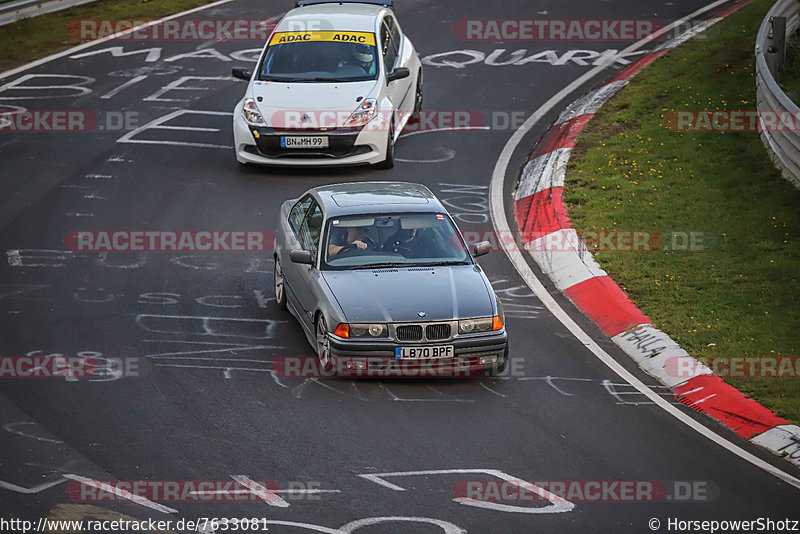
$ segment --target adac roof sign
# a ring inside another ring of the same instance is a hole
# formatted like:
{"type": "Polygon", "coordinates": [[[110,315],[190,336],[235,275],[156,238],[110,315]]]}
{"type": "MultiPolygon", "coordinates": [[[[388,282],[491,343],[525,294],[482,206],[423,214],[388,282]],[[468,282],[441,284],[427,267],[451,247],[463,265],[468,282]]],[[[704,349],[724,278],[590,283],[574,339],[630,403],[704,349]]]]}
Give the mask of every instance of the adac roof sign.
{"type": "Polygon", "coordinates": [[[348,42],[376,46],[375,34],[368,32],[323,31],[311,31],[307,32],[278,32],[273,34],[270,45],[304,42],[324,41],[343,42],[348,42]]]}

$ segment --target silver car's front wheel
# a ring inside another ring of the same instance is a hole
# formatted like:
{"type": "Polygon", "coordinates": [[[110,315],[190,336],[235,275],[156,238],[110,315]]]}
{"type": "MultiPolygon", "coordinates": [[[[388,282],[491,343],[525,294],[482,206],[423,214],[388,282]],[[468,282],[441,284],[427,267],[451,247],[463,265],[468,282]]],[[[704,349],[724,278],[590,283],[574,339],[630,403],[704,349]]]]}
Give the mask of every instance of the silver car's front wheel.
{"type": "Polygon", "coordinates": [[[324,316],[320,315],[317,321],[316,330],[316,337],[317,353],[322,369],[326,370],[326,371],[331,369],[332,365],[330,353],[330,341],[329,341],[327,328],[324,316]]]}
{"type": "Polygon", "coordinates": [[[279,260],[275,257],[274,278],[274,288],[277,302],[279,307],[284,310],[287,310],[285,287],[285,282],[279,260]]]}

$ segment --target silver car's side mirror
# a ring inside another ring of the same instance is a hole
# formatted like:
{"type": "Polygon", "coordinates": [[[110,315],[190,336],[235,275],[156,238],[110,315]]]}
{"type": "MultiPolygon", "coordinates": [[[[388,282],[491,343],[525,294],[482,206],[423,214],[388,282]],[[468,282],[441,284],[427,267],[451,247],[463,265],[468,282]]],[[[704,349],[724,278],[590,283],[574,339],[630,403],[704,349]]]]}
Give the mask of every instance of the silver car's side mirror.
{"type": "Polygon", "coordinates": [[[313,257],[311,252],[304,250],[291,250],[289,254],[290,259],[293,263],[313,265],[313,257]]]}
{"type": "Polygon", "coordinates": [[[473,250],[472,250],[474,257],[478,257],[489,253],[491,249],[491,244],[487,241],[483,241],[473,245],[473,250]]]}

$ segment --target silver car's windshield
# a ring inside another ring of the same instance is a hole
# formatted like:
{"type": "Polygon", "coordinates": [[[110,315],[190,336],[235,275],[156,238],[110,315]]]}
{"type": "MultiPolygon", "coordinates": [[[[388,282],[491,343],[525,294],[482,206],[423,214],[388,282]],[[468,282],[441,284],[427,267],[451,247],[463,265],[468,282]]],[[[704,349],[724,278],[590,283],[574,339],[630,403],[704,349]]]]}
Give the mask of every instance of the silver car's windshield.
{"type": "Polygon", "coordinates": [[[395,214],[362,215],[332,218],[326,226],[323,268],[337,270],[351,269],[470,264],[471,258],[460,235],[449,217],[440,213],[399,213],[395,214]]]}
{"type": "Polygon", "coordinates": [[[309,82],[345,82],[375,80],[378,75],[378,57],[374,34],[363,32],[343,32],[322,31],[318,32],[278,32],[273,35],[259,72],[259,80],[266,81],[309,82]]]}

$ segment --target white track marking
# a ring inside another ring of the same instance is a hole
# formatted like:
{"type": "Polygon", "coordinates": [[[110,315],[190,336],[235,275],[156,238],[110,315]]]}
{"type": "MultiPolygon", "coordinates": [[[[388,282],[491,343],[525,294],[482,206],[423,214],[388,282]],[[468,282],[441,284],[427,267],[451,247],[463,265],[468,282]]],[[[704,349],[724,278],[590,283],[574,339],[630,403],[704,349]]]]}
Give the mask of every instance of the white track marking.
{"type": "Polygon", "coordinates": [[[164,506],[160,504],[151,501],[145,498],[131,493],[125,490],[120,489],[112,485],[104,483],[100,481],[77,475],[71,474],[64,474],[65,478],[79,482],[82,484],[97,488],[105,492],[113,494],[140,505],[160,512],[169,514],[178,512],[178,510],[164,506]]]}
{"type": "Polygon", "coordinates": [[[456,151],[447,147],[437,146],[438,147],[431,147],[444,154],[443,155],[434,159],[419,159],[395,158],[395,160],[399,162],[410,163],[440,163],[448,161],[454,159],[456,156],[456,151]]]}
{"type": "MultiPolygon", "coordinates": [[[[800,489],[800,480],[752,454],[714,432],[662,398],[617,362],[574,321],[560,306],[547,290],[528,265],[519,249],[502,242],[503,249],[518,273],[550,312],[594,355],[624,380],[632,385],[655,404],[680,421],[710,440],[732,453],[795,487],[800,489]]],[[[494,227],[499,232],[511,232],[506,216],[503,191],[506,173],[513,154],[528,132],[551,110],[569,95],[581,87],[605,69],[606,65],[600,65],[583,74],[552,97],[533,113],[511,137],[503,148],[492,174],[490,185],[491,214],[494,227]]],[[[718,0],[658,30],[653,36],[630,45],[624,52],[635,50],[651,40],[659,37],[674,27],[728,2],[728,0],[718,0]]]]}
{"type": "Polygon", "coordinates": [[[171,130],[192,131],[215,132],[222,131],[217,128],[184,127],[178,126],[164,125],[169,121],[182,115],[199,115],[232,116],[231,112],[204,111],[179,109],[143,125],[127,133],[117,140],[118,143],[148,144],[159,145],[185,146],[203,148],[232,149],[233,146],[204,143],[198,143],[178,141],[135,139],[136,135],[148,130],[171,130]]]}
{"type": "Polygon", "coordinates": [[[226,378],[230,378],[229,371],[242,371],[265,372],[271,372],[271,369],[257,368],[231,367],[204,365],[169,364],[156,363],[154,367],[186,368],[189,369],[210,369],[221,370],[227,374],[226,378]]]}
{"type": "Polygon", "coordinates": [[[480,386],[490,392],[500,397],[505,398],[506,398],[506,395],[500,393],[490,388],[483,383],[480,383],[480,386]]]}
{"type": "Polygon", "coordinates": [[[16,428],[21,425],[35,425],[38,423],[27,421],[17,422],[4,424],[2,428],[8,432],[21,436],[31,438],[36,440],[41,441],[57,444],[63,444],[64,442],[60,440],[52,439],[34,435],[26,433],[21,431],[16,428]]]}
{"type": "MultiPolygon", "coordinates": [[[[372,517],[353,521],[339,528],[339,532],[346,534],[351,534],[356,530],[364,526],[368,527],[384,523],[395,522],[408,522],[429,524],[439,526],[445,534],[464,534],[467,532],[454,524],[443,520],[421,517],[386,516],[384,517],[372,517]]],[[[389,530],[381,530],[385,533],[389,530]]]]}
{"type": "Polygon", "coordinates": [[[561,513],[570,511],[576,508],[574,504],[548,491],[529,482],[519,479],[499,470],[493,469],[447,469],[443,470],[435,470],[396,472],[369,474],[359,474],[358,476],[395,491],[406,491],[406,489],[383,479],[387,477],[420,476],[460,474],[480,474],[493,476],[537,494],[551,503],[547,506],[539,507],[530,507],[507,505],[464,497],[455,497],[454,501],[464,505],[501,511],[519,513],[537,514],[552,513],[561,513]]]}
{"type": "Polygon", "coordinates": [[[415,135],[427,133],[431,133],[453,131],[474,131],[491,130],[491,127],[487,126],[478,126],[474,127],[448,127],[425,130],[413,131],[404,133],[399,136],[399,138],[409,137],[415,135]]]}
{"type": "Polygon", "coordinates": [[[40,484],[31,488],[27,488],[11,483],[0,480],[0,488],[23,494],[35,494],[67,481],[63,478],[60,479],[40,484]]]}
{"type": "Polygon", "coordinates": [[[269,489],[252,480],[248,477],[243,475],[232,475],[231,478],[248,489],[252,493],[258,496],[261,496],[264,501],[271,506],[283,508],[290,507],[289,503],[276,494],[277,492],[269,489]]]}
{"type": "Polygon", "coordinates": [[[164,22],[229,3],[235,0],[221,0],[216,2],[171,15],[163,18],[104,37],[100,39],[81,44],[68,49],[34,61],[13,69],[0,73],[0,80],[16,74],[44,64],[105,42],[111,41],[119,37],[130,34],[139,30],[145,28],[160,24],[164,22]]]}
{"type": "Polygon", "coordinates": [[[124,83],[105,94],[100,97],[100,99],[109,99],[115,96],[120,92],[137,83],[147,78],[147,75],[141,75],[133,78],[124,83]]]}
{"type": "MultiPolygon", "coordinates": [[[[271,345],[251,345],[235,343],[226,343],[176,340],[155,340],[149,339],[142,342],[147,343],[168,343],[206,345],[212,345],[222,348],[203,350],[194,350],[147,354],[146,357],[156,359],[196,359],[200,360],[205,359],[214,360],[214,358],[208,358],[194,357],[191,355],[202,354],[207,354],[223,352],[247,351],[252,350],[269,350],[282,348],[281,346],[271,345]]],[[[253,360],[231,360],[234,361],[255,361],[253,360]]]]}

